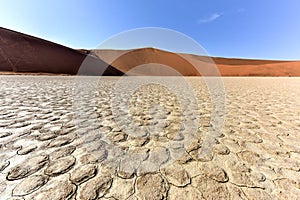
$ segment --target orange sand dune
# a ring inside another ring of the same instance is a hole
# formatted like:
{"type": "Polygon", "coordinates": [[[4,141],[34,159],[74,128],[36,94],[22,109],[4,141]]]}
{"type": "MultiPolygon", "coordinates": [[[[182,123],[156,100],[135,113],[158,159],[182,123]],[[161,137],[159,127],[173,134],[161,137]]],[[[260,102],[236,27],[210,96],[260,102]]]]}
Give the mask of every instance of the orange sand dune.
{"type": "MultiPolygon", "coordinates": [[[[199,76],[199,70],[201,75],[206,75],[210,76],[219,74],[223,76],[300,76],[300,61],[288,61],[266,60],[241,59],[212,57],[193,55],[192,54],[174,53],[152,48],[140,48],[142,49],[124,50],[92,50],[92,52],[105,61],[121,71],[130,75],[134,75],[135,72],[131,73],[131,70],[137,66],[144,64],[157,63],[171,67],[176,70],[182,75],[189,76],[199,76]]],[[[154,72],[149,69],[150,65],[145,65],[145,69],[139,69],[137,74],[152,75],[175,75],[168,70],[169,74],[164,71],[168,68],[161,66],[156,67],[154,72]]]]}
{"type": "Polygon", "coordinates": [[[38,38],[27,35],[0,27],[0,71],[12,72],[35,73],[77,74],[82,62],[85,61],[86,66],[84,70],[80,71],[81,74],[94,75],[102,74],[105,75],[122,75],[123,73],[113,67],[109,67],[106,69],[107,64],[101,60],[92,56],[89,56],[83,52],[76,50],[54,43],[38,38]]]}
{"type": "Polygon", "coordinates": [[[152,48],[145,48],[129,50],[87,50],[83,49],[77,50],[66,47],[55,43],[0,27],[0,72],[2,73],[44,73],[67,74],[106,75],[116,76],[125,74],[132,75],[173,75],[196,76],[203,75],[212,76],[216,75],[229,76],[300,76],[300,61],[286,61],[260,60],[225,58],[201,56],[189,54],[178,53],[174,53],[152,48]],[[84,63],[84,68],[79,67],[84,63]]]}
{"type": "MultiPolygon", "coordinates": [[[[222,76],[300,76],[300,61],[290,61],[268,60],[262,60],[246,59],[226,58],[212,57],[213,61],[217,66],[219,71],[222,76]]],[[[200,57],[201,56],[196,56],[196,59],[200,57]]],[[[189,55],[184,55],[187,56],[189,55]]]]}
{"type": "Polygon", "coordinates": [[[167,75],[180,75],[179,74],[186,76],[197,76],[201,75],[195,68],[194,66],[181,56],[177,54],[164,51],[158,49],[150,48],[144,48],[140,49],[136,49],[124,52],[117,50],[108,51],[104,50],[93,51],[97,56],[121,71],[125,72],[129,75],[158,75],[162,76],[167,75]],[[129,71],[133,69],[135,71],[129,71]],[[141,67],[136,68],[140,65],[141,67]]]}

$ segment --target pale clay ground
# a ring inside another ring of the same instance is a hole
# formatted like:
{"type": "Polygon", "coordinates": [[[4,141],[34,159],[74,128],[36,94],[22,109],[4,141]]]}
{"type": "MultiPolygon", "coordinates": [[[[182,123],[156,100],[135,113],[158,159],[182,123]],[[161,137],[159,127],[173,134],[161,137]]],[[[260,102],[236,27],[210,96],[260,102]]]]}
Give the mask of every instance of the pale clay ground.
{"type": "MultiPolygon", "coordinates": [[[[195,130],[195,103],[187,98],[181,98],[185,108],[180,107],[180,102],[173,92],[158,84],[143,85],[130,96],[128,109],[131,117],[126,121],[126,112],[124,100],[115,97],[115,105],[111,100],[116,81],[115,77],[101,78],[95,99],[85,94],[89,85],[89,80],[80,82],[79,93],[74,87],[74,77],[42,77],[0,76],[0,199],[63,199],[211,199],[300,199],[300,140],[298,135],[300,131],[300,78],[223,78],[226,95],[226,111],[224,127],[218,132],[210,121],[212,104],[203,80],[199,78],[188,78],[188,82],[193,86],[198,102],[200,117],[195,130]],[[210,143],[203,154],[205,140],[210,137],[210,143]],[[81,102],[75,106],[72,102],[75,96],[81,102]],[[117,114],[112,109],[121,108],[117,114]]],[[[183,82],[173,79],[174,84],[182,95],[186,94],[180,86],[183,82]]],[[[121,90],[121,97],[126,94],[126,83],[121,90]]],[[[132,80],[127,84],[135,84],[132,80]]]]}

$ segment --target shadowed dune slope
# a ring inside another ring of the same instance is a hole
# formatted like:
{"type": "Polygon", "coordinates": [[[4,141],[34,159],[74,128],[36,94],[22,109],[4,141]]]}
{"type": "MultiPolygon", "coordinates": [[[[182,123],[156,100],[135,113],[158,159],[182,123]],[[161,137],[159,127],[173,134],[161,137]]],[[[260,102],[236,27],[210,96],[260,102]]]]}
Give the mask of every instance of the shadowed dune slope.
{"type": "Polygon", "coordinates": [[[109,65],[108,68],[106,63],[95,56],[86,54],[86,52],[76,50],[54,43],[38,38],[3,28],[0,28],[0,71],[17,72],[34,72],[66,74],[75,74],[79,73],[89,75],[122,75],[123,73],[109,65]],[[80,69],[82,62],[85,66],[84,69],[80,69]]]}

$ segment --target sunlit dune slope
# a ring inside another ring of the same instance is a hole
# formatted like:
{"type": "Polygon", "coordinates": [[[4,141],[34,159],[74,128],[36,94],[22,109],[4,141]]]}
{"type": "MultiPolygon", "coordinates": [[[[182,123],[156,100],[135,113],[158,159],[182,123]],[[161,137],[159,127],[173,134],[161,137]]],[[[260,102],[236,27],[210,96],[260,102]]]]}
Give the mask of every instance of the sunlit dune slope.
{"type": "Polygon", "coordinates": [[[105,61],[121,71],[130,75],[138,74],[155,75],[174,75],[174,73],[168,69],[170,67],[178,72],[179,74],[187,76],[209,75],[214,76],[214,75],[231,76],[300,76],[300,61],[288,61],[266,60],[242,59],[201,56],[189,54],[178,53],[174,53],[152,48],[140,48],[142,49],[124,50],[92,50],[92,52],[105,61]],[[155,63],[160,64],[160,66],[151,68],[150,63],[155,63]],[[132,70],[140,65],[144,65],[144,69],[132,70]]]}

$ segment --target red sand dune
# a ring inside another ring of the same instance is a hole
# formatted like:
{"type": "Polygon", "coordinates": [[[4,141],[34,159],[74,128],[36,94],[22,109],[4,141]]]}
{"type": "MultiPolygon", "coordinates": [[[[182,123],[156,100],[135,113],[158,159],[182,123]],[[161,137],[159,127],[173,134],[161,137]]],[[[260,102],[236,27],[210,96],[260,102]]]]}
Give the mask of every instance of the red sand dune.
{"type": "MultiPolygon", "coordinates": [[[[142,49],[124,50],[92,50],[98,57],[125,73],[126,73],[137,66],[142,64],[157,63],[171,67],[176,70],[182,75],[189,76],[198,76],[200,70],[200,74],[210,76],[210,75],[235,76],[300,76],[300,61],[288,61],[266,60],[239,59],[231,58],[225,58],[201,56],[189,54],[177,53],[177,54],[153,48],[140,48],[142,49]]],[[[145,66],[145,69],[139,69],[137,74],[157,75],[158,74],[166,76],[165,67],[161,66],[156,67],[154,72],[146,68],[150,66],[145,66]]],[[[170,76],[174,74],[168,71],[170,76]]],[[[134,73],[129,73],[129,75],[134,75],[134,73]]]]}
{"type": "Polygon", "coordinates": [[[0,71],[13,72],[21,72],[30,73],[34,72],[39,73],[74,74],[80,73],[90,75],[97,75],[101,74],[106,75],[122,75],[123,73],[116,69],[110,66],[106,68],[107,64],[101,60],[94,56],[89,56],[84,52],[76,50],[54,43],[38,38],[3,28],[0,28],[0,71]],[[78,71],[83,61],[87,64],[84,70],[78,71]]]}
{"type": "Polygon", "coordinates": [[[115,67],[121,71],[126,73],[129,75],[162,75],[160,76],[169,75],[178,75],[180,74],[186,76],[197,76],[201,75],[190,62],[189,62],[181,56],[175,53],[168,52],[157,49],[151,48],[144,48],[138,49],[124,51],[120,50],[94,50],[93,52],[100,58],[115,67]],[[140,65],[142,67],[136,67],[140,65]],[[135,71],[129,71],[133,69],[135,71]]]}
{"type": "Polygon", "coordinates": [[[179,53],[174,53],[152,48],[145,48],[129,50],[86,50],[82,49],[78,50],[73,49],[41,39],[27,35],[3,28],[0,28],[0,70],[2,73],[14,73],[18,72],[27,73],[45,73],[66,74],[107,75],[116,76],[126,73],[129,75],[176,75],[193,76],[206,75],[210,76],[219,74],[223,76],[300,76],[300,61],[286,61],[260,60],[225,58],[210,57],[179,53]],[[82,63],[84,67],[79,69],[82,63]]]}

